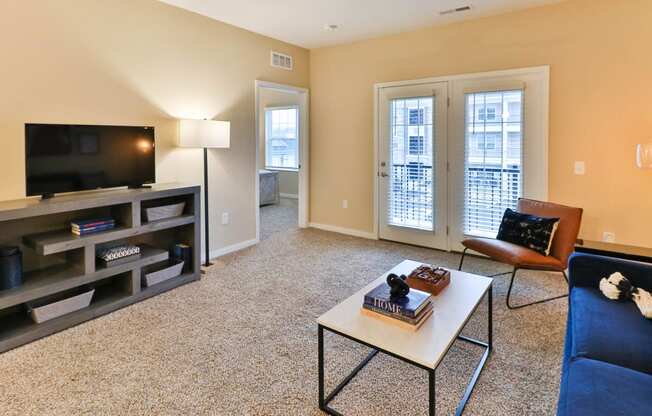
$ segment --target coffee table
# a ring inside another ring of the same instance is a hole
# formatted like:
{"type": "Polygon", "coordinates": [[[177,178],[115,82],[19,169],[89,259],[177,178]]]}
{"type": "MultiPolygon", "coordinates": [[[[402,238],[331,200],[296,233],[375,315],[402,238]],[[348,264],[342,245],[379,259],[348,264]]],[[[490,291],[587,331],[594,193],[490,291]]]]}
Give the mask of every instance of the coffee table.
{"type": "Polygon", "coordinates": [[[430,416],[435,416],[435,371],[455,340],[461,340],[484,348],[484,352],[474,372],[456,411],[456,415],[461,415],[492,349],[492,278],[451,270],[451,281],[448,287],[432,300],[434,312],[418,331],[413,331],[361,313],[364,295],[385,280],[388,273],[407,274],[423,263],[406,260],[377,279],[318,318],[319,401],[319,408],[330,415],[341,416],[342,414],[328,405],[336,396],[377,353],[381,352],[427,371],[429,376],[429,396],[428,411],[430,416]],[[326,396],[324,382],[324,334],[325,330],[354,341],[372,349],[368,356],[326,396]],[[486,342],[470,338],[459,334],[486,294],[488,298],[488,337],[486,342]]]}

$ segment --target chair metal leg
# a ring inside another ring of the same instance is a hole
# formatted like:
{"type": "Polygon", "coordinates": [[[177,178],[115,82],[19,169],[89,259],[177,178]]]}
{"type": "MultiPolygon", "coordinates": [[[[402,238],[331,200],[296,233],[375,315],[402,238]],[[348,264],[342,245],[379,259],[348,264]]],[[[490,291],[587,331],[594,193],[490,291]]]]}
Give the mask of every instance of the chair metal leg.
{"type": "Polygon", "coordinates": [[[459,265],[458,270],[460,271],[462,270],[462,266],[465,258],[466,253],[468,249],[469,248],[464,248],[462,254],[459,265]]]}
{"type": "MultiPolygon", "coordinates": [[[[512,289],[516,274],[519,268],[515,267],[512,273],[506,299],[506,304],[508,308],[513,310],[523,308],[529,306],[546,302],[566,297],[569,295],[567,294],[558,296],[544,299],[537,301],[525,304],[519,305],[510,305],[510,298],[512,289]]],[[[565,272],[563,270],[562,273],[568,283],[568,279],[565,272]]]]}

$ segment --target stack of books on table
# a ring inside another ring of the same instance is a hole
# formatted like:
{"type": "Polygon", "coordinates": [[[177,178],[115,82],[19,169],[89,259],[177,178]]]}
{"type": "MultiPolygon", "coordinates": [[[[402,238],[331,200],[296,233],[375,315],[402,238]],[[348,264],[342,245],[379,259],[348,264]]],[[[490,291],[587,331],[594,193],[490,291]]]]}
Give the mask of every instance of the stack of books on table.
{"type": "Polygon", "coordinates": [[[115,220],[112,218],[107,217],[107,218],[92,219],[88,220],[72,221],[71,226],[72,233],[80,236],[108,230],[115,228],[115,220]]]}
{"type": "Polygon", "coordinates": [[[365,295],[363,307],[362,311],[367,315],[387,320],[400,326],[413,330],[417,330],[433,313],[433,308],[431,300],[432,297],[430,293],[414,289],[410,289],[408,296],[398,298],[390,296],[390,286],[386,283],[382,283],[365,295]]]}

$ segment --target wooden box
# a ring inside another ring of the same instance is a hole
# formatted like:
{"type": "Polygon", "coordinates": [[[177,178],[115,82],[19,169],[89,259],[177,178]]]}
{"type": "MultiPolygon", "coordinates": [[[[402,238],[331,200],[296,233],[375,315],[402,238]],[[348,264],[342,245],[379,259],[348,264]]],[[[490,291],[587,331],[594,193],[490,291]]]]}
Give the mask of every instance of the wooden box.
{"type": "Polygon", "coordinates": [[[434,296],[438,295],[450,282],[450,271],[437,267],[434,268],[427,265],[422,265],[410,273],[406,281],[408,285],[412,288],[430,293],[434,296]]]}

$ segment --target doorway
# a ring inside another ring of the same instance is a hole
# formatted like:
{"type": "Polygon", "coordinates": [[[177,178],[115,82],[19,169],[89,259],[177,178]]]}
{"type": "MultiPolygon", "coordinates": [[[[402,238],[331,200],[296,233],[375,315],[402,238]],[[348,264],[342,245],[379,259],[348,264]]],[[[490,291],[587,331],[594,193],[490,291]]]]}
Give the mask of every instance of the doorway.
{"type": "Polygon", "coordinates": [[[257,146],[256,185],[257,234],[260,241],[280,233],[289,232],[298,228],[306,228],[308,221],[308,154],[309,138],[308,115],[309,91],[302,88],[262,81],[256,81],[256,142],[257,146]]]}
{"type": "Polygon", "coordinates": [[[375,220],[377,237],[383,239],[438,249],[460,251],[462,240],[468,236],[494,238],[506,208],[515,209],[517,200],[522,197],[544,200],[548,198],[548,109],[549,67],[536,67],[476,74],[469,74],[420,80],[375,84],[375,129],[376,177],[375,220]]]}

